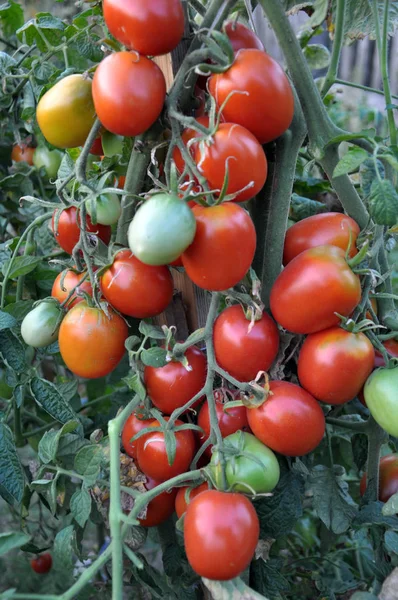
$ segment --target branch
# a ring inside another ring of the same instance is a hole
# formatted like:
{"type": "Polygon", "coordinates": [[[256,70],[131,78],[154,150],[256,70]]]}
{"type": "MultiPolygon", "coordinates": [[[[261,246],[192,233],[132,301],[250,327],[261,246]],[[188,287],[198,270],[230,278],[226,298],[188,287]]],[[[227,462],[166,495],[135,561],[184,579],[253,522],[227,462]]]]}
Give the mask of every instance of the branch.
{"type": "Polygon", "coordinates": [[[340,59],[344,35],[345,0],[337,0],[337,8],[335,32],[331,59],[328,70],[326,74],[322,88],[322,97],[326,95],[330,88],[336,80],[340,59]]]}

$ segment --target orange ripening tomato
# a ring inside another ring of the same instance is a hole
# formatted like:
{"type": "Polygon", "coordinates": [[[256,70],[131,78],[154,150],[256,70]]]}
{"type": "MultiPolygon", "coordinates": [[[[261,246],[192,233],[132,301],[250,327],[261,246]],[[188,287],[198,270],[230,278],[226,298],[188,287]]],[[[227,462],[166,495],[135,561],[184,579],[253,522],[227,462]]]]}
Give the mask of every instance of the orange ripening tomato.
{"type": "Polygon", "coordinates": [[[84,296],[79,296],[78,292],[84,292],[92,296],[92,288],[89,280],[85,279],[81,284],[81,280],[85,277],[86,272],[79,273],[66,269],[58,275],[54,281],[51,293],[51,296],[58,299],[60,303],[64,302],[73,288],[77,288],[69,300],[65,308],[68,310],[80,302],[84,300],[84,296]],[[61,281],[64,273],[66,274],[61,287],[61,281]]]}
{"type": "Polygon", "coordinates": [[[173,293],[173,279],[167,266],[155,266],[147,265],[138,260],[129,250],[122,250],[117,254],[111,267],[107,269],[101,278],[101,289],[104,296],[113,307],[123,314],[142,319],[158,315],[166,309],[172,299],[173,293]]]}
{"type": "MultiPolygon", "coordinates": [[[[167,520],[174,512],[177,492],[177,488],[173,488],[170,490],[166,490],[151,500],[147,506],[146,517],[138,519],[141,526],[148,527],[156,526],[167,520]]],[[[147,476],[147,480],[144,485],[147,490],[151,490],[158,486],[161,482],[147,476]]]]}
{"type": "Polygon", "coordinates": [[[124,344],[128,334],[128,328],[124,320],[119,315],[109,308],[110,318],[100,309],[88,306],[87,301],[79,303],[68,312],[62,321],[58,338],[61,355],[66,365],[75,375],[89,379],[102,377],[110,373],[118,364],[124,355],[125,349],[124,344]]]}
{"type": "Polygon", "coordinates": [[[208,483],[204,482],[198,486],[191,489],[188,495],[188,504],[187,502],[185,497],[188,486],[181,487],[178,491],[175,500],[175,511],[179,519],[186,511],[188,505],[194,498],[204,491],[209,489],[208,483]]]}
{"type": "Polygon", "coordinates": [[[357,255],[356,240],[360,232],[358,224],[349,216],[339,213],[322,213],[304,219],[296,223],[287,229],[284,246],[283,264],[287,264],[300,253],[309,248],[326,245],[331,245],[339,247],[345,251],[348,249],[351,234],[351,249],[349,255],[351,257],[357,255]]]}
{"type": "MultiPolygon", "coordinates": [[[[80,229],[78,219],[78,213],[76,207],[73,206],[61,211],[56,232],[55,227],[55,210],[52,219],[52,231],[60,247],[67,253],[72,254],[74,248],[79,241],[80,237],[80,229]]],[[[88,214],[86,217],[86,231],[91,234],[96,235],[106,244],[109,244],[111,237],[111,227],[107,225],[101,225],[99,224],[93,225],[88,214]]]]}
{"type": "Polygon", "coordinates": [[[126,453],[137,461],[137,444],[138,440],[132,442],[131,440],[138,432],[147,427],[155,420],[153,419],[142,419],[139,417],[143,416],[139,413],[132,413],[127,419],[124,425],[122,432],[121,438],[123,447],[126,453]]]}
{"type": "MultiPolygon", "coordinates": [[[[387,502],[390,498],[392,496],[398,492],[398,454],[391,454],[381,457],[379,465],[379,493],[378,497],[381,502],[387,502]]],[[[367,475],[365,472],[361,479],[360,486],[360,491],[361,495],[364,495],[367,485],[367,475]]]]}
{"type": "Polygon", "coordinates": [[[96,70],[93,80],[92,90],[95,110],[99,119],[106,129],[112,133],[129,137],[135,136],[144,132],[157,120],[162,110],[166,95],[166,85],[164,76],[160,68],[151,60],[137,52],[116,52],[103,59],[96,70]]]}
{"type": "Polygon", "coordinates": [[[332,405],[338,405],[350,401],[359,393],[373,369],[375,354],[373,346],[364,333],[353,333],[336,326],[307,336],[300,351],[298,361],[298,376],[301,385],[317,399],[332,405]]]}
{"type": "Polygon", "coordinates": [[[289,81],[282,68],[278,63],[262,50],[254,49],[242,49],[236,54],[234,62],[228,70],[222,73],[211,75],[209,82],[209,91],[215,100],[218,109],[222,106],[226,99],[230,96],[222,112],[225,121],[241,125],[249,130],[258,140],[262,144],[272,141],[281,135],[290,126],[294,112],[294,97],[289,81]],[[233,91],[242,92],[236,93],[230,95],[233,91]]]}
{"type": "Polygon", "coordinates": [[[254,32],[242,23],[235,21],[228,21],[223,26],[223,31],[228,37],[235,53],[236,54],[239,50],[252,48],[253,49],[264,50],[263,44],[254,32]]]}
{"type": "Polygon", "coordinates": [[[33,163],[33,157],[35,148],[29,146],[25,144],[21,143],[22,144],[15,144],[12,149],[11,158],[14,162],[25,162],[32,167],[33,163]]]}

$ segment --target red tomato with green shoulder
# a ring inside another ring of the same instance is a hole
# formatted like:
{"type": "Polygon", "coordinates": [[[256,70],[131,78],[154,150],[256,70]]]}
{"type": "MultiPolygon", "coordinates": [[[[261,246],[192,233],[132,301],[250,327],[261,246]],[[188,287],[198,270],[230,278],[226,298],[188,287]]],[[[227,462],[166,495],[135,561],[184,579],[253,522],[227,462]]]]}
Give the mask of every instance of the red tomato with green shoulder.
{"type": "Polygon", "coordinates": [[[398,436],[398,366],[391,368],[379,368],[373,371],[367,380],[364,387],[364,396],[366,404],[371,414],[377,423],[389,434],[396,437],[398,436]]]}
{"type": "Polygon", "coordinates": [[[39,556],[35,558],[30,561],[31,566],[34,571],[39,574],[45,574],[49,572],[52,566],[52,557],[50,553],[44,553],[39,556]]]}
{"type": "MultiPolygon", "coordinates": [[[[183,406],[199,392],[203,387],[205,383],[207,370],[207,362],[204,354],[195,346],[191,346],[185,353],[185,357],[190,365],[188,370],[181,362],[174,360],[162,367],[158,367],[146,366],[144,370],[144,379],[147,392],[153,404],[161,411],[165,414],[170,415],[175,409],[183,406]]],[[[199,398],[196,404],[200,402],[199,398]]]]}
{"type": "Polygon", "coordinates": [[[297,385],[284,381],[271,381],[270,386],[270,394],[263,404],[256,408],[247,408],[247,413],[249,425],[255,436],[268,447],[281,454],[288,456],[301,456],[313,451],[318,446],[322,439],[325,431],[325,418],[319,403],[306,391],[297,385]]]}
{"type": "Polygon", "coordinates": [[[308,249],[301,253],[288,264],[277,278],[271,290],[270,299],[270,307],[274,318],[283,327],[291,332],[303,334],[314,333],[338,324],[340,320],[336,313],[345,316],[349,316],[360,301],[361,297],[361,290],[360,279],[350,268],[345,258],[345,252],[340,248],[333,246],[327,245],[308,249]]]}
{"type": "MultiPolygon", "coordinates": [[[[77,208],[73,206],[62,210],[60,215],[57,228],[55,226],[55,210],[52,219],[52,231],[60,247],[67,253],[72,254],[74,248],[79,241],[80,237],[79,218],[77,208]]],[[[89,216],[87,214],[86,219],[86,229],[87,233],[98,236],[98,238],[102,240],[105,245],[109,244],[111,237],[111,227],[109,226],[97,224],[93,225],[89,216]]]]}
{"type": "Polygon", "coordinates": [[[86,272],[78,273],[68,269],[66,269],[58,275],[54,281],[51,293],[51,296],[58,299],[60,303],[63,303],[66,299],[71,291],[76,288],[73,294],[65,307],[68,310],[80,302],[84,300],[84,295],[79,296],[78,292],[84,292],[90,296],[92,296],[92,288],[88,278],[83,281],[81,280],[86,276],[86,272]],[[61,283],[63,276],[64,276],[63,282],[61,283]]]}
{"type": "Polygon", "coordinates": [[[196,219],[196,232],[194,240],[182,255],[182,262],[188,276],[197,286],[210,291],[218,291],[225,290],[237,284],[247,272],[253,260],[256,246],[256,234],[253,222],[249,214],[236,203],[226,202],[216,206],[205,207],[197,205],[192,209],[196,219]]]}
{"type": "Polygon", "coordinates": [[[263,44],[254,32],[242,23],[235,21],[229,21],[223,25],[223,31],[228,37],[235,53],[236,54],[239,50],[252,48],[264,51],[263,44]]]}
{"type": "Polygon", "coordinates": [[[364,333],[355,333],[347,331],[338,326],[327,329],[307,336],[300,351],[298,359],[298,376],[301,385],[317,399],[329,404],[336,405],[343,404],[354,398],[359,393],[373,369],[375,355],[373,346],[364,333]]]}
{"type": "MultiPolygon", "coordinates": [[[[382,502],[387,502],[390,498],[392,496],[398,492],[398,454],[391,454],[381,457],[379,465],[379,492],[378,499],[382,502]]],[[[366,490],[367,484],[367,473],[364,473],[361,479],[360,486],[360,494],[363,496],[366,490]]]]}
{"type": "Polygon", "coordinates": [[[254,135],[244,127],[233,123],[221,123],[214,134],[196,145],[194,151],[194,158],[200,172],[207,180],[210,189],[221,191],[227,172],[228,174],[228,182],[226,194],[235,194],[240,192],[233,200],[237,202],[242,202],[250,199],[257,195],[266,181],[268,169],[266,156],[262,147],[254,135]]]}
{"type": "Polygon", "coordinates": [[[259,536],[259,521],[255,510],[251,502],[243,494],[221,492],[216,490],[209,490],[201,493],[188,504],[184,522],[184,542],[188,561],[195,572],[202,577],[220,581],[228,580],[238,576],[250,564],[256,548],[259,536]]]}
{"type": "Polygon", "coordinates": [[[103,377],[111,372],[118,364],[124,355],[125,349],[124,343],[128,335],[128,328],[123,318],[109,308],[109,317],[100,309],[88,306],[87,302],[83,301],[74,306],[66,315],[62,321],[59,333],[59,345],[61,355],[67,367],[77,376],[90,379],[103,377]]]}
{"type": "MultiPolygon", "coordinates": [[[[150,527],[157,526],[167,520],[174,512],[177,492],[177,488],[172,488],[171,490],[167,490],[161,493],[150,501],[147,506],[146,518],[137,519],[142,527],[150,527]]],[[[147,476],[147,480],[144,487],[149,491],[157,487],[161,482],[147,476]]]]}
{"type": "Polygon", "coordinates": [[[252,327],[241,305],[234,305],[225,309],[217,318],[214,325],[213,333],[214,349],[217,363],[233,377],[241,381],[251,381],[255,379],[259,371],[268,371],[277,356],[279,345],[279,335],[277,327],[271,317],[265,311],[260,319],[256,320],[252,327]]]}
{"type": "MultiPolygon", "coordinates": [[[[140,468],[145,475],[159,481],[165,481],[189,470],[190,463],[191,463],[195,453],[195,439],[192,430],[188,429],[175,432],[175,436],[176,448],[174,461],[170,465],[166,450],[165,436],[164,432],[155,431],[144,435],[137,440],[137,458],[140,468]]],[[[159,427],[160,423],[155,420],[148,427],[159,427]]],[[[178,420],[174,422],[176,426],[184,425],[182,421],[178,420]]]]}
{"type": "Polygon", "coordinates": [[[11,159],[15,162],[25,162],[32,167],[33,163],[33,159],[35,148],[29,146],[26,144],[22,143],[20,144],[15,144],[12,149],[11,155],[11,159]]]}
{"type": "Polygon", "coordinates": [[[122,444],[125,451],[129,456],[136,460],[137,460],[137,444],[138,440],[131,442],[132,439],[138,432],[147,427],[155,420],[153,419],[143,419],[141,414],[139,413],[132,413],[127,419],[123,427],[121,438],[122,444]]]}
{"type": "MultiPolygon", "coordinates": [[[[391,339],[384,341],[383,345],[387,351],[391,358],[398,358],[398,339],[392,338],[391,339]]],[[[375,357],[374,366],[377,367],[385,366],[385,362],[383,356],[376,348],[375,353],[375,357]]]]}
{"type": "Polygon", "coordinates": [[[169,53],[178,45],[182,38],[184,31],[184,13],[181,0],[123,0],[103,0],[103,11],[105,22],[111,34],[123,45],[144,55],[156,56],[169,53]]]}
{"type": "Polygon", "coordinates": [[[351,257],[355,256],[358,252],[356,246],[356,241],[360,231],[358,224],[350,217],[341,213],[328,212],[311,216],[296,223],[287,229],[284,245],[283,265],[287,265],[294,258],[303,251],[317,246],[330,245],[339,247],[346,252],[350,243],[350,235],[351,237],[351,247],[349,255],[351,257]]]}
{"type": "Polygon", "coordinates": [[[129,250],[122,250],[115,256],[113,264],[101,277],[101,289],[104,296],[113,307],[123,314],[142,319],[155,316],[164,311],[172,300],[174,283],[169,270],[166,266],[153,266],[147,265],[138,260],[129,250]]]}
{"type": "Polygon", "coordinates": [[[138,135],[146,131],[158,118],[162,110],[166,95],[166,85],[164,76],[160,68],[151,60],[137,52],[115,52],[103,59],[96,70],[93,80],[92,89],[93,99],[96,113],[102,124],[109,132],[119,135],[130,137],[138,135]]]}
{"type": "Polygon", "coordinates": [[[222,106],[232,91],[239,91],[229,98],[222,112],[225,121],[238,124],[248,129],[258,140],[262,144],[272,141],[284,133],[291,123],[294,112],[294,99],[290,83],[282,68],[278,63],[262,50],[252,48],[239,50],[231,67],[223,73],[213,74],[209,80],[209,91],[215,100],[218,109],[222,106]]]}
{"type": "Polygon", "coordinates": [[[201,493],[209,489],[208,483],[204,482],[198,486],[189,488],[188,486],[181,487],[178,491],[175,500],[175,511],[179,519],[186,511],[188,504],[197,496],[201,493]],[[189,496],[187,501],[186,496],[189,496]],[[190,489],[189,493],[186,491],[190,489]]]}

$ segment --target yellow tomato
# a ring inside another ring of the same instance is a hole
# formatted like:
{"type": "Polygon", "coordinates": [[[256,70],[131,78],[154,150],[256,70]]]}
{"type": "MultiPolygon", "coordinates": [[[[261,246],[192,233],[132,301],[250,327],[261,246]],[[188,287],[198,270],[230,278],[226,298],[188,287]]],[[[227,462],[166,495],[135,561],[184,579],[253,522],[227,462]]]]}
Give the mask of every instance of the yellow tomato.
{"type": "Polygon", "coordinates": [[[66,77],[58,82],[42,96],[39,102],[36,115],[39,126],[45,138],[53,145],[60,148],[70,148],[83,145],[95,120],[95,111],[91,93],[92,82],[79,74],[74,74],[66,77]]]}

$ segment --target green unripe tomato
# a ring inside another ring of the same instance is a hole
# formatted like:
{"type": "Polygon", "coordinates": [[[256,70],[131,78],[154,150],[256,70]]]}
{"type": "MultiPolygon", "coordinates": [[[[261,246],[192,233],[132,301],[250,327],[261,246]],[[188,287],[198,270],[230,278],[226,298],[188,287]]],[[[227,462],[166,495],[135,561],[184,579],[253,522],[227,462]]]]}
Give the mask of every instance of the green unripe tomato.
{"type": "Polygon", "coordinates": [[[57,340],[59,327],[61,320],[60,318],[62,310],[57,303],[50,301],[43,301],[26,315],[21,325],[21,334],[26,344],[35,348],[39,348],[47,346],[51,344],[57,340]]]}
{"type": "Polygon", "coordinates": [[[44,146],[40,146],[35,149],[33,156],[33,164],[37,169],[44,168],[49,179],[53,179],[57,177],[58,170],[61,163],[63,157],[63,153],[58,150],[50,150],[44,146]]]}
{"type": "MultiPolygon", "coordinates": [[[[95,201],[96,205],[95,208],[96,218],[96,222],[102,225],[113,225],[117,222],[121,214],[121,206],[119,198],[116,194],[101,194],[95,201]]],[[[86,208],[89,215],[93,218],[92,204],[92,200],[86,200],[86,208]]]]}
{"type": "Polygon", "coordinates": [[[128,235],[129,246],[134,255],[142,262],[149,265],[164,265],[175,261],[193,241],[196,230],[196,221],[193,213],[189,206],[175,194],[169,193],[159,193],[146,200],[138,210],[129,226],[128,235]]]}
{"type": "MultiPolygon", "coordinates": [[[[274,453],[253,435],[242,431],[227,436],[224,440],[225,447],[236,450],[240,452],[233,455],[225,454],[226,462],[226,477],[228,486],[235,492],[240,492],[248,494],[255,493],[267,493],[272,491],[279,482],[280,470],[278,461],[274,453]]],[[[219,458],[219,454],[216,450],[212,455],[210,467],[217,488],[222,489],[222,470],[219,458]]]]}
{"type": "Polygon", "coordinates": [[[364,396],[368,409],[377,423],[389,434],[396,437],[398,436],[398,366],[393,368],[378,368],[370,375],[365,384],[364,389],[364,396]]]}

